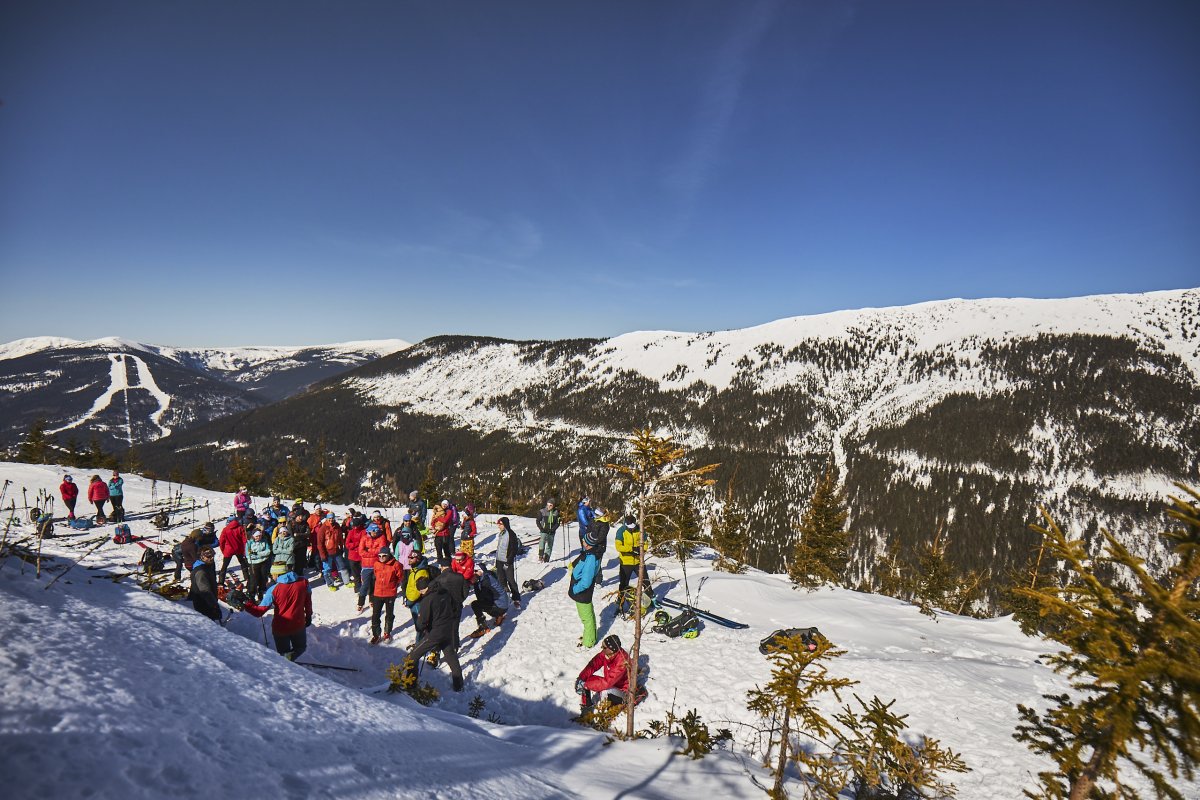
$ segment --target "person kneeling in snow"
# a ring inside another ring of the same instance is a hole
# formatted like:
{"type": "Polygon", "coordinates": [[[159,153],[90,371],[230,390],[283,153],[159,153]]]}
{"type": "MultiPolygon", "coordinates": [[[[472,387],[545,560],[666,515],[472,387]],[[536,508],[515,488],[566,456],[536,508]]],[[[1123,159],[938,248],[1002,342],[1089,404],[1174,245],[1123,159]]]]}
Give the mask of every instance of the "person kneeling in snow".
{"type": "Polygon", "coordinates": [[[192,565],[191,584],[189,595],[195,610],[216,622],[221,623],[222,615],[218,601],[216,573],[214,561],[216,553],[210,548],[206,547],[201,550],[197,559],[192,565]]]}
{"type": "MultiPolygon", "coordinates": [[[[575,688],[581,699],[581,704],[585,709],[597,703],[599,693],[608,692],[607,699],[609,703],[622,703],[627,698],[630,661],[628,653],[622,648],[618,635],[612,634],[603,639],[601,652],[592,658],[581,672],[576,681],[575,688]]],[[[637,694],[639,702],[645,695],[645,689],[639,686],[637,694]]]]}
{"type": "Polygon", "coordinates": [[[313,610],[309,585],[306,579],[289,570],[286,564],[278,562],[272,566],[271,573],[276,581],[264,594],[261,605],[246,602],[244,609],[254,616],[261,617],[274,606],[275,611],[272,628],[277,652],[293,662],[306,650],[306,627],[312,624],[313,610]]]}

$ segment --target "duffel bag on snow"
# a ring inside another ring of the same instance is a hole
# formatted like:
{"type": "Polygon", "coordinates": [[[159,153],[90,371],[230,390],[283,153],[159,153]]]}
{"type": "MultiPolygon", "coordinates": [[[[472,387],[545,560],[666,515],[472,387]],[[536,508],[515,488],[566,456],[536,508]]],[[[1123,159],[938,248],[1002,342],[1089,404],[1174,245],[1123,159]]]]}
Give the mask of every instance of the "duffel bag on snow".
{"type": "Polygon", "coordinates": [[[162,553],[152,548],[147,547],[143,552],[140,564],[147,575],[152,575],[164,569],[164,557],[162,553]]]}
{"type": "Polygon", "coordinates": [[[115,526],[112,541],[117,544],[127,544],[132,542],[132,536],[130,527],[126,523],[122,523],[115,526]]]}
{"type": "Polygon", "coordinates": [[[92,526],[90,519],[83,517],[77,517],[77,518],[70,520],[68,524],[72,529],[79,530],[89,530],[92,526]]]}
{"type": "Polygon", "coordinates": [[[759,649],[761,654],[768,654],[772,651],[780,648],[784,640],[793,637],[799,637],[804,648],[809,651],[817,650],[818,639],[821,635],[816,626],[807,628],[778,629],[760,641],[759,649]]]}

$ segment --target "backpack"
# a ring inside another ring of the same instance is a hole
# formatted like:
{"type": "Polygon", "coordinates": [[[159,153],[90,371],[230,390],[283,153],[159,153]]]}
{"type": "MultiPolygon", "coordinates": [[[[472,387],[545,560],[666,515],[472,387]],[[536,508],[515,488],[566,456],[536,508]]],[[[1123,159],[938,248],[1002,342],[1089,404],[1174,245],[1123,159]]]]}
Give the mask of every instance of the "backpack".
{"type": "Polygon", "coordinates": [[[69,525],[72,529],[79,530],[89,530],[92,526],[91,520],[85,517],[78,517],[69,521],[69,525]]]}
{"type": "Polygon", "coordinates": [[[449,508],[450,516],[449,525],[456,528],[460,525],[460,519],[459,512],[455,504],[451,504],[449,508]]]}
{"type": "Polygon", "coordinates": [[[37,531],[39,535],[44,538],[53,537],[53,517],[49,512],[40,514],[37,520],[37,531]]]}
{"type": "Polygon", "coordinates": [[[126,523],[116,525],[112,539],[113,543],[118,544],[127,544],[133,541],[131,530],[126,523]]]}
{"type": "Polygon", "coordinates": [[[152,524],[159,529],[166,529],[170,527],[170,522],[169,513],[165,510],[160,510],[152,519],[152,524]]]}
{"type": "Polygon", "coordinates": [[[685,609],[673,619],[669,613],[663,610],[656,612],[655,617],[656,624],[652,627],[652,631],[663,634],[671,638],[697,638],[700,628],[700,620],[691,609],[685,609]]]}
{"type": "Polygon", "coordinates": [[[152,548],[146,548],[143,553],[140,563],[147,576],[151,576],[157,572],[163,571],[164,565],[164,557],[160,552],[152,548]]]}
{"type": "Polygon", "coordinates": [[[536,592],[545,588],[545,583],[540,579],[528,579],[522,585],[523,589],[528,592],[536,592]]]}
{"type": "Polygon", "coordinates": [[[818,637],[823,638],[816,626],[807,628],[778,629],[760,641],[759,649],[760,653],[767,655],[779,649],[785,639],[799,636],[804,647],[809,651],[817,649],[818,637]]]}

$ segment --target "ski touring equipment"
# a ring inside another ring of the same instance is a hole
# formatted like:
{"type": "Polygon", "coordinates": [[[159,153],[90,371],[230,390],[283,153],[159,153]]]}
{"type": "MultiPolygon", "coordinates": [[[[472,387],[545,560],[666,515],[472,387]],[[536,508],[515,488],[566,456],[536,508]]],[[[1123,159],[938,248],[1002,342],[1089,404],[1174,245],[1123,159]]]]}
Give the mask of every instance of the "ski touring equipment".
{"type": "MultiPolygon", "coordinates": [[[[112,537],[113,544],[127,544],[132,543],[133,539],[129,524],[121,523],[115,526],[114,533],[112,537]]],[[[143,561],[146,555],[143,554],[143,561]]]]}
{"type": "Polygon", "coordinates": [[[654,632],[662,634],[672,638],[696,638],[700,631],[700,621],[694,610],[687,608],[673,618],[666,610],[660,610],[655,613],[655,625],[650,629],[654,632]]]}
{"type": "Polygon", "coordinates": [[[760,641],[759,652],[767,656],[781,647],[785,639],[799,637],[804,648],[811,652],[817,649],[820,638],[824,638],[816,626],[805,628],[793,628],[776,630],[760,641]]]}
{"type": "Polygon", "coordinates": [[[522,587],[526,592],[534,593],[545,588],[545,583],[539,577],[534,579],[530,579],[523,582],[522,587]]]}
{"type": "Polygon", "coordinates": [[[295,663],[306,666],[344,671],[360,671],[359,668],[331,665],[312,662],[304,662],[296,661],[295,663]]]}
{"type": "Polygon", "coordinates": [[[88,530],[92,527],[92,523],[90,519],[86,517],[77,517],[68,522],[69,527],[75,530],[88,530]]]}
{"type": "Polygon", "coordinates": [[[693,608],[687,605],[665,597],[655,600],[658,605],[681,610],[688,609],[692,611],[703,620],[710,621],[728,628],[737,629],[746,629],[750,627],[748,624],[737,622],[701,609],[693,608]]]}

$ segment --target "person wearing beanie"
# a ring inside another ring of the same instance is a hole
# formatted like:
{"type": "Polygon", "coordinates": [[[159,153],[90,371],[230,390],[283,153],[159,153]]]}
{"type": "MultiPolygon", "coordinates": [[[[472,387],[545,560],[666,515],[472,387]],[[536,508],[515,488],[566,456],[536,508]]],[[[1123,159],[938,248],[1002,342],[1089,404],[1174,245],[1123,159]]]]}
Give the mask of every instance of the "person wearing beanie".
{"type": "Polygon", "coordinates": [[[240,517],[245,515],[251,504],[251,497],[246,486],[239,486],[239,491],[235,494],[234,503],[235,513],[240,517]]]}
{"type": "Polygon", "coordinates": [[[615,536],[615,548],[619,557],[618,614],[624,617],[628,613],[632,613],[637,606],[636,589],[630,589],[631,580],[635,584],[641,558],[642,539],[640,530],[633,515],[626,515],[615,536]]]}
{"type": "Polygon", "coordinates": [[[482,563],[475,570],[473,582],[475,594],[477,599],[471,602],[470,606],[477,623],[477,630],[469,635],[474,638],[481,636],[489,630],[499,628],[505,619],[509,603],[509,599],[495,574],[482,563]],[[484,617],[485,613],[495,618],[493,625],[489,628],[484,617]]]}
{"type": "Polygon", "coordinates": [[[442,505],[436,507],[431,518],[430,525],[434,540],[436,558],[440,566],[444,568],[449,566],[453,550],[453,535],[451,527],[451,520],[452,516],[448,501],[442,505]]]}
{"type": "Polygon", "coordinates": [[[415,520],[411,514],[406,513],[403,517],[397,533],[399,539],[406,531],[410,536],[415,550],[424,554],[424,539],[422,529],[417,525],[415,520]]]}
{"type": "MultiPolygon", "coordinates": [[[[474,541],[477,534],[477,526],[475,516],[475,510],[473,505],[467,504],[460,518],[461,531],[460,536],[460,550],[470,556],[474,556],[474,541]]],[[[470,576],[466,576],[469,581],[470,576]]]]}
{"type": "Polygon", "coordinates": [[[595,518],[588,531],[588,547],[596,552],[598,568],[596,581],[597,585],[603,585],[603,570],[604,560],[607,548],[607,542],[610,529],[611,516],[603,509],[597,508],[595,518]]]}
{"type": "Polygon", "coordinates": [[[454,554],[450,568],[453,571],[463,576],[463,578],[469,582],[474,581],[475,564],[474,557],[460,550],[454,554]]]}
{"type": "Polygon", "coordinates": [[[412,516],[412,520],[423,534],[426,528],[426,521],[428,510],[428,506],[425,500],[419,497],[419,493],[414,490],[409,493],[409,502],[407,506],[408,513],[412,516]]]}
{"type": "Polygon", "coordinates": [[[276,526],[272,545],[273,561],[285,563],[289,569],[295,569],[295,540],[291,533],[290,528],[285,524],[281,523],[276,526]]]}
{"type": "Polygon", "coordinates": [[[112,506],[112,521],[116,523],[124,522],[125,518],[123,503],[123,478],[120,476],[119,471],[114,469],[111,477],[107,484],[110,499],[112,506]]]}
{"type": "Polygon", "coordinates": [[[510,591],[514,607],[520,610],[521,606],[519,586],[516,581],[515,568],[515,559],[519,549],[519,540],[516,534],[512,529],[508,517],[501,517],[496,520],[499,530],[497,540],[495,557],[497,574],[510,591]]]}
{"type": "Polygon", "coordinates": [[[175,560],[174,580],[178,582],[182,580],[182,569],[186,568],[190,574],[199,555],[200,549],[199,543],[202,536],[201,530],[197,528],[192,530],[179,544],[179,557],[175,559],[175,552],[173,547],[172,556],[175,560]]]}
{"type": "Polygon", "coordinates": [[[312,624],[313,610],[308,581],[289,569],[286,563],[276,562],[270,570],[275,582],[265,593],[260,603],[246,603],[245,610],[254,616],[262,618],[268,610],[274,608],[272,631],[277,651],[289,660],[294,661],[307,649],[306,628],[312,624]]]}
{"type": "Polygon", "coordinates": [[[350,569],[344,554],[344,537],[340,527],[336,522],[333,514],[327,514],[315,530],[315,544],[318,548],[324,581],[330,590],[335,591],[343,585],[343,577],[350,578],[350,569]]]}
{"type": "Polygon", "coordinates": [[[396,598],[400,588],[404,581],[404,567],[393,555],[386,545],[378,553],[373,573],[371,600],[372,611],[371,622],[371,644],[390,640],[394,624],[396,598]],[[381,630],[381,611],[383,616],[383,625],[381,630]]]}
{"type": "Polygon", "coordinates": [[[541,535],[539,545],[539,561],[544,562],[550,562],[556,533],[561,521],[561,514],[557,509],[553,500],[548,500],[544,508],[539,511],[537,518],[537,527],[541,535]]]}
{"type": "Polygon", "coordinates": [[[216,622],[220,623],[222,615],[218,601],[215,562],[215,552],[210,548],[206,547],[200,550],[199,556],[192,566],[191,579],[191,585],[189,596],[196,611],[216,622]]]}
{"type": "Polygon", "coordinates": [[[67,520],[71,520],[75,519],[75,507],[79,492],[79,487],[75,484],[71,475],[67,474],[60,485],[60,494],[68,510],[67,520]]]}
{"type": "MultiPolygon", "coordinates": [[[[409,555],[408,566],[404,587],[404,605],[410,609],[415,629],[418,622],[422,599],[428,591],[432,578],[428,562],[420,552],[414,552],[409,555]]],[[[421,631],[417,628],[417,642],[421,640],[421,631]]]]}
{"type": "Polygon", "coordinates": [[[458,630],[463,606],[471,586],[457,574],[447,571],[431,581],[422,600],[417,622],[417,629],[421,639],[409,654],[403,665],[403,674],[407,676],[419,675],[419,669],[423,656],[430,653],[439,653],[451,670],[453,691],[460,692],[463,688],[463,678],[461,666],[457,658],[459,642],[458,630]]]}
{"type": "Polygon", "coordinates": [[[599,555],[594,545],[584,549],[572,563],[567,595],[576,603],[578,615],[583,626],[583,632],[579,642],[580,646],[587,649],[595,646],[597,639],[596,621],[593,600],[594,589],[599,577],[599,555]]]}
{"type": "Polygon", "coordinates": [[[382,528],[373,522],[366,526],[366,535],[361,538],[358,548],[361,559],[361,576],[358,592],[358,612],[364,611],[367,598],[373,595],[374,570],[379,552],[388,546],[382,528]]]}
{"type": "MultiPolygon", "coordinates": [[[[609,692],[607,701],[614,704],[624,702],[629,688],[630,656],[622,647],[620,639],[615,633],[604,638],[601,651],[591,659],[578,676],[575,685],[576,692],[580,694],[582,707],[588,708],[597,702],[596,694],[609,692]]],[[[645,694],[640,686],[635,701],[639,701],[645,694]]]]}
{"type": "Polygon", "coordinates": [[[359,549],[362,539],[365,535],[365,527],[356,516],[352,516],[346,524],[345,546],[351,589],[357,593],[361,584],[361,555],[359,549]]]}
{"type": "Polygon", "coordinates": [[[245,556],[249,566],[247,574],[247,586],[246,593],[255,603],[260,601],[270,581],[270,572],[273,555],[271,544],[266,538],[264,531],[253,523],[250,528],[250,537],[247,542],[245,556]]]}
{"type": "Polygon", "coordinates": [[[229,518],[220,535],[218,542],[223,558],[223,562],[218,579],[219,583],[224,584],[230,563],[235,557],[241,568],[243,576],[247,575],[248,567],[245,554],[247,543],[247,533],[239,518],[235,516],[229,518]]]}

